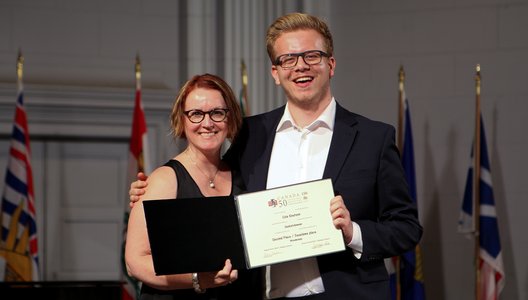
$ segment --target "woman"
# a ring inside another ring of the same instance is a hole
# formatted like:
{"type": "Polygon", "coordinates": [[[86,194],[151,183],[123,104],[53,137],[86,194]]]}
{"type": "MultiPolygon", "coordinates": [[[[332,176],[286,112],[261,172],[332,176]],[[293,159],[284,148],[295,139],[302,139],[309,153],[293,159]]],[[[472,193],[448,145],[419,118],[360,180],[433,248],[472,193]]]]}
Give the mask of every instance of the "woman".
{"type": "MultiPolygon", "coordinates": [[[[221,159],[221,149],[226,139],[233,140],[242,124],[241,112],[231,88],[225,81],[215,75],[205,74],[195,76],[184,84],[174,102],[171,115],[172,136],[186,139],[188,143],[186,149],[152,172],[148,179],[149,189],[141,199],[165,199],[222,196],[232,195],[241,192],[240,187],[233,184],[233,176],[228,166],[221,159]]],[[[126,263],[130,275],[142,282],[141,299],[219,299],[224,291],[232,290],[234,285],[223,288],[238,278],[238,271],[233,269],[230,260],[226,260],[223,269],[216,272],[209,272],[156,276],[154,271],[145,221],[145,216],[141,200],[138,206],[131,210],[128,226],[125,254],[126,263]]]]}

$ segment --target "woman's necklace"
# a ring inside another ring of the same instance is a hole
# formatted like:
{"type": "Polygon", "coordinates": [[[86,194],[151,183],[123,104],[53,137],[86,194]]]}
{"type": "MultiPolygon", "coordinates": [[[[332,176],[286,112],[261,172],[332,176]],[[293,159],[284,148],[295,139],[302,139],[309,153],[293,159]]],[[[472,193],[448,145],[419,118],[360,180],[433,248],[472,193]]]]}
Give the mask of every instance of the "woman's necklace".
{"type": "Polygon", "coordinates": [[[213,177],[212,178],[207,175],[198,165],[194,159],[193,160],[192,156],[186,151],[189,150],[191,151],[189,147],[185,152],[191,161],[194,166],[209,180],[209,187],[214,189],[215,188],[215,184],[214,181],[219,171],[219,168],[216,169],[216,172],[215,172],[213,177]]]}

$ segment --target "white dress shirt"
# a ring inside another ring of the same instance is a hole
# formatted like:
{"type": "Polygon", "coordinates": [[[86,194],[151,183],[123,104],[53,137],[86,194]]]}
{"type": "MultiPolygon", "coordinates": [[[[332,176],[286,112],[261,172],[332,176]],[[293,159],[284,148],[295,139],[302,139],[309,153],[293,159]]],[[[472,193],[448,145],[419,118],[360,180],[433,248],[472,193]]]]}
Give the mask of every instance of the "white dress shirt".
{"type": "MultiPolygon", "coordinates": [[[[270,160],[267,182],[268,189],[322,178],[328,155],[334,127],[336,108],[335,98],[331,102],[320,116],[309,125],[303,128],[296,125],[290,113],[287,105],[277,128],[270,160]]],[[[324,292],[324,286],[320,274],[316,258],[312,257],[278,264],[271,266],[266,266],[265,273],[266,286],[265,299],[272,299],[282,297],[297,297],[315,294],[324,292]]],[[[358,225],[353,222],[354,238],[348,246],[355,250],[356,256],[360,257],[362,248],[361,232],[358,225]]]]}

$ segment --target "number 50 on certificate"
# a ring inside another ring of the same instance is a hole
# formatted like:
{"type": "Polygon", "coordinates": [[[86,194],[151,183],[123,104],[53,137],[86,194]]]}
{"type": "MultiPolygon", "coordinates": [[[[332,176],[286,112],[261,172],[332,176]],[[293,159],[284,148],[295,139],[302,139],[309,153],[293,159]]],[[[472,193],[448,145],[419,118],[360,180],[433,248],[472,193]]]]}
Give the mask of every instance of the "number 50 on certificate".
{"type": "Polygon", "coordinates": [[[331,179],[324,179],[235,196],[235,200],[239,217],[246,258],[247,267],[250,268],[340,251],[345,249],[344,241],[340,230],[334,227],[330,211],[330,201],[334,196],[331,179]]]}

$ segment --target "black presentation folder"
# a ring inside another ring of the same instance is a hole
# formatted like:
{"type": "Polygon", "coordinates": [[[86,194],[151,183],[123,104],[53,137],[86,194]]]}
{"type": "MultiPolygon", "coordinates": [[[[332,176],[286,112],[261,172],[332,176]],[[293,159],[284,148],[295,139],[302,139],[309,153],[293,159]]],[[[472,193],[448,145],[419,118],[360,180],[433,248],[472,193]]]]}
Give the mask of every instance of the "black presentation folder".
{"type": "Polygon", "coordinates": [[[246,269],[246,265],[243,245],[234,198],[230,196],[195,198],[160,200],[147,200],[143,201],[146,222],[155,272],[158,275],[176,274],[197,272],[218,271],[223,268],[226,259],[230,259],[234,269],[246,269]]]}

